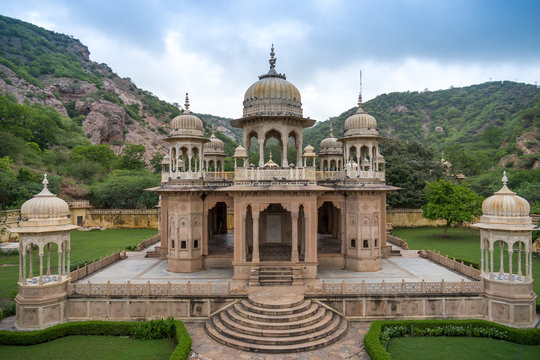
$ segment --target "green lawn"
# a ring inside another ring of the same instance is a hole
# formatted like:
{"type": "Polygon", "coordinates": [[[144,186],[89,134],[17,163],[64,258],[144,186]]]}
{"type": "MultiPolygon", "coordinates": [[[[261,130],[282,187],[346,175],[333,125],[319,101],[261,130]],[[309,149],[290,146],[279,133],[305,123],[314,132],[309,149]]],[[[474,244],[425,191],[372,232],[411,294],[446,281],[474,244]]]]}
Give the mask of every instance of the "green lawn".
{"type": "Polygon", "coordinates": [[[149,360],[168,359],[176,345],[171,341],[166,339],[152,340],[136,340],[131,338],[112,336],[67,336],[53,341],[31,346],[6,346],[0,345],[0,358],[7,360],[22,360],[26,359],[55,360],[60,358],[66,360],[104,360],[108,359],[115,360],[124,360],[142,359],[149,360]]]}
{"type": "MultiPolygon", "coordinates": [[[[441,254],[475,263],[480,264],[481,260],[480,239],[479,232],[473,229],[461,228],[449,228],[447,234],[448,238],[435,237],[432,235],[439,235],[443,233],[443,228],[397,228],[393,230],[393,234],[407,241],[410,249],[439,250],[441,254]]],[[[533,288],[540,300],[540,257],[533,254],[533,269],[532,273],[534,281],[533,288]]],[[[495,271],[499,271],[499,250],[496,246],[494,250],[495,267],[495,271]]],[[[514,253],[512,262],[514,274],[517,268],[518,258],[516,253],[514,253]]],[[[504,256],[504,267],[508,272],[508,266],[507,262],[508,256],[504,256]]],[[[525,270],[525,257],[522,255],[522,269],[525,270]]]]}
{"type": "MultiPolygon", "coordinates": [[[[401,337],[392,339],[389,343],[387,351],[394,360],[421,360],[425,359],[466,360],[488,359],[492,360],[501,359],[517,359],[520,346],[519,344],[486,338],[464,337],[401,337]]],[[[531,359],[540,359],[540,345],[523,345],[521,349],[521,355],[520,359],[524,360],[531,359]]]]}
{"type": "MultiPolygon", "coordinates": [[[[75,231],[71,231],[71,264],[74,265],[106,256],[130,246],[135,245],[141,241],[157,234],[157,230],[153,229],[110,229],[112,230],[83,232],[75,231]]],[[[0,304],[7,301],[12,293],[17,290],[19,255],[0,255],[0,304]]],[[[57,264],[56,245],[51,246],[51,271],[55,274],[57,264]]],[[[39,271],[39,257],[34,249],[33,258],[33,267],[36,275],[39,271]]]]}

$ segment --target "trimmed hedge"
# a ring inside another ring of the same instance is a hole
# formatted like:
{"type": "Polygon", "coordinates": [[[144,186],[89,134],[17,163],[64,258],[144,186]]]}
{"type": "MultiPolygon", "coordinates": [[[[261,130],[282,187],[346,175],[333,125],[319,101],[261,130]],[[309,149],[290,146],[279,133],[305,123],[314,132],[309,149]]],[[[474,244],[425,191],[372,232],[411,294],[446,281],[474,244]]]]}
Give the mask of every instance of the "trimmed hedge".
{"type": "Polygon", "coordinates": [[[486,337],[526,345],[540,345],[540,329],[518,329],[491,322],[484,320],[379,320],[372,323],[368,332],[364,338],[364,344],[365,348],[372,360],[392,360],[386,349],[386,345],[391,338],[406,336],[453,336],[486,337]]]}
{"type": "MultiPolygon", "coordinates": [[[[8,345],[23,346],[39,344],[57,339],[62,337],[74,335],[91,335],[114,336],[132,336],[141,325],[147,324],[150,322],[132,322],[92,321],[84,322],[73,322],[57,325],[41,330],[23,332],[0,330],[0,345],[8,345]]],[[[173,340],[178,344],[169,358],[171,360],[186,360],[190,354],[192,341],[182,321],[174,321],[175,327],[173,340]]],[[[167,333],[163,336],[167,337],[167,333]]]]}

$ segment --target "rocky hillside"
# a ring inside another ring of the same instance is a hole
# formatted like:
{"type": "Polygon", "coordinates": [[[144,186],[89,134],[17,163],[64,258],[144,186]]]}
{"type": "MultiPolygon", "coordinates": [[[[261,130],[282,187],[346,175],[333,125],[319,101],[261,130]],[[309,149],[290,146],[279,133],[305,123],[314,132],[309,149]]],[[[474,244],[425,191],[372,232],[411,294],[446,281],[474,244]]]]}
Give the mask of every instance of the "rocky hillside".
{"type": "Polygon", "coordinates": [[[61,114],[69,117],[82,126],[92,144],[111,144],[117,153],[124,143],[143,144],[147,150],[145,157],[148,161],[162,145],[155,139],[167,133],[167,125],[172,117],[180,113],[180,107],[160,100],[150,92],[140,89],[128,78],[121,78],[105,64],[99,64],[90,60],[88,48],[72,37],[52,32],[31,24],[11,18],[0,16],[0,93],[13,95],[19,103],[37,103],[54,107],[61,114]]]}

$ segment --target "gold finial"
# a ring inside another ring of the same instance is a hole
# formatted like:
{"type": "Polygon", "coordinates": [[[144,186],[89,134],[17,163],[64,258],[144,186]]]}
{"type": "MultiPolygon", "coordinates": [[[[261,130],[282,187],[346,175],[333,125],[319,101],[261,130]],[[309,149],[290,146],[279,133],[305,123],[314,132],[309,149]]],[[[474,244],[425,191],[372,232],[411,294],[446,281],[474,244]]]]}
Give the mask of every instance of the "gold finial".
{"type": "Polygon", "coordinates": [[[185,102],[185,112],[189,112],[189,105],[190,107],[188,93],[186,93],[185,102]]]}
{"type": "Polygon", "coordinates": [[[271,57],[269,61],[270,65],[270,69],[274,69],[275,68],[276,58],[274,57],[275,53],[274,50],[274,46],[272,43],[270,55],[271,57]]]}
{"type": "Polygon", "coordinates": [[[508,181],[508,179],[506,175],[506,171],[503,171],[503,176],[502,181],[504,186],[506,186],[508,181]]]}
{"type": "Polygon", "coordinates": [[[46,189],[49,182],[47,178],[47,174],[45,172],[44,176],[44,180],[43,178],[42,184],[44,185],[44,189],[45,187],[46,189]]]}
{"type": "Polygon", "coordinates": [[[358,108],[361,109],[362,105],[362,70],[360,70],[360,88],[358,100],[358,108]]]}

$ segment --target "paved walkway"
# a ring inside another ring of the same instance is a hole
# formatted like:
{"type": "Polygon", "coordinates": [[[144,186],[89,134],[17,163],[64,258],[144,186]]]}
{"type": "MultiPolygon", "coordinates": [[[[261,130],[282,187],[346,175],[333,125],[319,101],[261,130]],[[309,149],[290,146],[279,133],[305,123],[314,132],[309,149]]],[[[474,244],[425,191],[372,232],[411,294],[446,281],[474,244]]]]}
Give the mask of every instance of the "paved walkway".
{"type": "Polygon", "coordinates": [[[0,330],[5,330],[14,331],[15,329],[15,325],[16,317],[15,315],[2,319],[0,322],[0,330]]]}
{"type": "Polygon", "coordinates": [[[204,323],[186,323],[185,325],[192,338],[192,353],[189,359],[208,360],[237,359],[264,360],[340,360],[346,359],[351,360],[370,360],[363,346],[363,339],[369,328],[371,322],[349,322],[347,331],[344,337],[332,345],[317,350],[299,353],[285,354],[267,354],[247,352],[231,348],[216,342],[207,335],[204,329],[204,323]]]}

